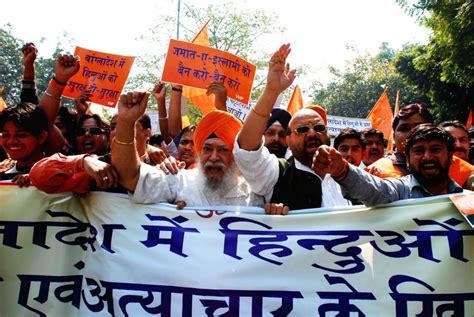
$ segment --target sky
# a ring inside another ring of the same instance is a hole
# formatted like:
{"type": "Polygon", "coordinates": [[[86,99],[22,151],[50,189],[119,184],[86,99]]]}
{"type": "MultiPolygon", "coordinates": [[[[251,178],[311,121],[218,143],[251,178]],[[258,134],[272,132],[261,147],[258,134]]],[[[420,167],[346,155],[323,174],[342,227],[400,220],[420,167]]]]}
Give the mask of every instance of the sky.
{"type": "MultiPolygon", "coordinates": [[[[406,13],[392,0],[306,0],[231,0],[236,6],[248,9],[265,9],[278,15],[278,24],[286,29],[284,33],[265,37],[259,44],[264,51],[272,52],[283,43],[292,43],[292,52],[289,58],[290,64],[295,67],[305,65],[308,71],[308,75],[298,77],[297,82],[303,90],[304,100],[309,100],[307,89],[312,80],[329,81],[328,65],[342,68],[347,60],[361,53],[376,53],[382,42],[388,42],[390,47],[398,49],[405,43],[426,43],[430,34],[429,30],[420,26],[417,21],[406,13]],[[358,53],[346,47],[355,47],[358,53]]],[[[138,55],[144,48],[136,44],[135,38],[146,33],[157,21],[162,14],[176,16],[178,0],[136,0],[132,1],[116,0],[83,0],[79,2],[68,2],[52,0],[23,0],[2,2],[2,17],[0,24],[11,23],[13,35],[25,41],[37,43],[41,55],[50,56],[59,38],[66,32],[76,45],[99,51],[124,55],[138,55]],[[45,42],[39,43],[43,37],[45,42]]],[[[190,4],[203,8],[209,4],[222,7],[225,11],[225,1],[207,0],[181,0],[181,5],[190,4]]],[[[175,34],[162,34],[167,38],[176,38],[175,34]]],[[[168,48],[163,47],[163,53],[168,48]]]]}

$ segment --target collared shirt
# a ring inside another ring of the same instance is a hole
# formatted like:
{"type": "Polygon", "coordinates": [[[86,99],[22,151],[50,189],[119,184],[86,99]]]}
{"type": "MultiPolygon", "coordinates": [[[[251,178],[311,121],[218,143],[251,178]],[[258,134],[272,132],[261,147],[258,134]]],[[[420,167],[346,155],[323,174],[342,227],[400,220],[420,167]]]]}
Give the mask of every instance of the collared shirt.
{"type": "Polygon", "coordinates": [[[185,201],[187,206],[209,206],[226,205],[263,207],[263,198],[252,191],[250,186],[242,176],[237,177],[225,188],[221,187],[214,191],[205,189],[205,177],[200,167],[188,170],[181,170],[175,175],[167,175],[162,171],[154,167],[141,163],[139,179],[134,194],[130,193],[131,199],[136,202],[143,203],[155,203],[164,202],[175,203],[179,201],[185,201]]]}
{"type": "Polygon", "coordinates": [[[166,145],[168,152],[171,155],[169,156],[177,157],[178,155],[178,150],[176,145],[173,140],[168,144],[166,145]]]}
{"type": "MultiPolygon", "coordinates": [[[[420,198],[434,196],[430,191],[420,184],[418,180],[411,174],[398,178],[387,178],[383,179],[370,174],[361,169],[349,164],[349,168],[347,176],[338,183],[342,185],[343,192],[348,196],[362,202],[367,206],[389,203],[394,201],[412,198],[420,198]]],[[[464,192],[462,188],[450,178],[448,178],[448,193],[457,193],[464,192]]]]}
{"type": "MultiPolygon", "coordinates": [[[[249,183],[253,190],[260,195],[264,196],[266,201],[269,202],[273,194],[273,190],[279,178],[279,169],[278,158],[269,152],[262,141],[259,148],[254,151],[248,151],[240,148],[237,136],[233,150],[234,158],[238,166],[244,177],[249,183]]],[[[351,205],[350,201],[343,197],[340,186],[334,181],[330,175],[326,175],[321,184],[322,188],[322,202],[321,207],[344,206],[351,205]]],[[[319,176],[311,169],[295,159],[295,166],[296,168],[313,174],[319,176]]]]}

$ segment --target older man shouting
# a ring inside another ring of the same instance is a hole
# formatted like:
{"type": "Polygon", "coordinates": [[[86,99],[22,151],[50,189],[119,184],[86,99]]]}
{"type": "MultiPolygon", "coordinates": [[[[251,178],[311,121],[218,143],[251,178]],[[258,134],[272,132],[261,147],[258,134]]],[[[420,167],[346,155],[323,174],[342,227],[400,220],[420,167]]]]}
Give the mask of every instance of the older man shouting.
{"type": "Polygon", "coordinates": [[[232,150],[236,135],[241,127],[240,121],[230,114],[222,111],[216,110],[209,113],[201,120],[194,133],[194,144],[199,157],[198,168],[190,170],[181,170],[175,175],[167,175],[162,171],[141,163],[135,149],[134,132],[135,122],[145,111],[149,93],[141,92],[135,92],[121,95],[118,106],[118,118],[112,153],[112,163],[119,174],[119,181],[124,187],[133,192],[132,199],[137,202],[144,203],[153,203],[165,201],[172,203],[184,200],[188,206],[223,205],[263,206],[263,198],[253,193],[249,185],[241,175],[234,161],[232,150]]]}

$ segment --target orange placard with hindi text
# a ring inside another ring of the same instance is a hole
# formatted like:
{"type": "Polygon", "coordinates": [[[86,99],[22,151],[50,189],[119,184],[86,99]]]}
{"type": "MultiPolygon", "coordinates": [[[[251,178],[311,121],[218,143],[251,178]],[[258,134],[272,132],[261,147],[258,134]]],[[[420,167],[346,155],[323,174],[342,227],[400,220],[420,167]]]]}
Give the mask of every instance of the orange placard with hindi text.
{"type": "Polygon", "coordinates": [[[251,92],[256,69],[256,66],[234,55],[217,49],[181,41],[171,39],[165,63],[162,80],[168,82],[204,89],[213,81],[221,81],[227,89],[227,96],[244,104],[248,104],[251,92]]]}
{"type": "Polygon", "coordinates": [[[134,57],[110,54],[86,49],[77,46],[74,55],[80,56],[81,63],[81,67],[77,74],[70,78],[64,91],[63,96],[72,98],[76,98],[82,91],[87,90],[91,91],[90,101],[102,105],[110,107],[115,107],[122,90],[128,77],[129,73],[134,61],[134,57]]]}

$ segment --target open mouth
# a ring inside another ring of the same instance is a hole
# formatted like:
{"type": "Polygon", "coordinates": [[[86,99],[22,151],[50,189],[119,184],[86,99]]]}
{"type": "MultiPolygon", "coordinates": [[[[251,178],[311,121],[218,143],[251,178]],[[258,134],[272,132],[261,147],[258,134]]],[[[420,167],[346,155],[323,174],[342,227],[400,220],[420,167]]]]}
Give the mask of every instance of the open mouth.
{"type": "Polygon", "coordinates": [[[376,150],[373,150],[369,151],[369,154],[372,155],[380,155],[381,154],[380,151],[376,150]]]}
{"type": "Polygon", "coordinates": [[[424,163],[426,164],[422,164],[421,169],[422,167],[423,172],[428,173],[426,174],[431,174],[438,173],[440,169],[439,170],[439,165],[435,163],[424,163]]]}
{"type": "Polygon", "coordinates": [[[92,150],[95,146],[95,142],[92,140],[86,140],[83,142],[83,146],[85,150],[92,150]]]}
{"type": "Polygon", "coordinates": [[[321,142],[319,140],[315,139],[307,142],[306,147],[307,151],[311,152],[315,151],[321,146],[321,142]]]}

